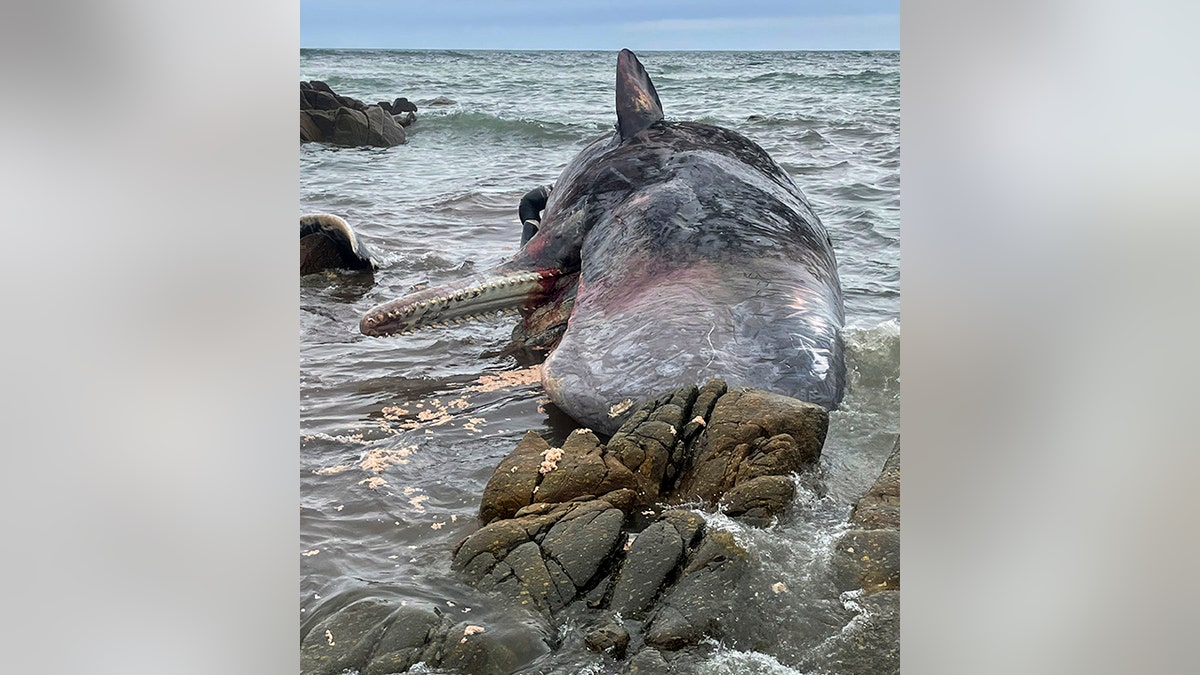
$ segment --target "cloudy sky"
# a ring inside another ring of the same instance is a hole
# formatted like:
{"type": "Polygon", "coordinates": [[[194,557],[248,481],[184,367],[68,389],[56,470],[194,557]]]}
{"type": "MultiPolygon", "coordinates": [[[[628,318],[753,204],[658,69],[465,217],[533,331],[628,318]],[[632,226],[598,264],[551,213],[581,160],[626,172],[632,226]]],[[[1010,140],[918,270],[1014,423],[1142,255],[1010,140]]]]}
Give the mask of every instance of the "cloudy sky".
{"type": "Polygon", "coordinates": [[[556,0],[409,0],[300,0],[302,47],[445,49],[584,49],[613,50],[626,47],[636,50],[705,49],[754,50],[899,49],[899,0],[556,0]]]}

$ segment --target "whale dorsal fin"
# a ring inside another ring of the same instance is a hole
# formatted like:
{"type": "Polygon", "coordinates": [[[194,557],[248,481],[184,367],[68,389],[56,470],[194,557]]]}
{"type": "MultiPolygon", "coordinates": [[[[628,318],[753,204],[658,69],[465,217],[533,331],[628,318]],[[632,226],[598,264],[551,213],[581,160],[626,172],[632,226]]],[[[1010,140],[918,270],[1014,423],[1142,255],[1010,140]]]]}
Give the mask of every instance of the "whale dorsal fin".
{"type": "Polygon", "coordinates": [[[616,106],[619,133],[622,140],[628,139],[664,117],[661,105],[654,86],[644,68],[633,52],[623,48],[618,56],[616,82],[616,106]]]}

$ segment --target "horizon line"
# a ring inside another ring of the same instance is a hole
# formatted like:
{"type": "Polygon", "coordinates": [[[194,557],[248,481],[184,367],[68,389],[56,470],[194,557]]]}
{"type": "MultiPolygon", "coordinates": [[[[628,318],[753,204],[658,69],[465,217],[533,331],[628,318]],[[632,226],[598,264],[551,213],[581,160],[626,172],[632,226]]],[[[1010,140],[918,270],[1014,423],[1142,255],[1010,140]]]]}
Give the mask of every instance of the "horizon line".
{"type": "MultiPolygon", "coordinates": [[[[479,47],[466,48],[444,47],[363,47],[303,46],[299,49],[308,49],[378,51],[446,51],[469,52],[498,51],[521,52],[595,52],[620,51],[621,48],[560,48],[542,49],[479,47]]],[[[660,52],[712,52],[716,53],[749,52],[838,52],[843,51],[866,52],[899,52],[900,48],[840,48],[818,49],[668,49],[652,49],[636,50],[643,53],[660,52]]]]}

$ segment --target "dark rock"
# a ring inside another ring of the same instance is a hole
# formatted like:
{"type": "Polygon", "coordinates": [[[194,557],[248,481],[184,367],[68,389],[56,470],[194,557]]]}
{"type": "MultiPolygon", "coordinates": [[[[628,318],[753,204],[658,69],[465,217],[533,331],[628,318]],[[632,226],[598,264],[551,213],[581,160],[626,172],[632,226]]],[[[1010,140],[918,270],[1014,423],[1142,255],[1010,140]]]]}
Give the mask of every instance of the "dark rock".
{"type": "Polygon", "coordinates": [[[417,118],[414,112],[404,112],[403,113],[393,114],[394,120],[403,127],[407,127],[413,124],[417,118]]]}
{"type": "Polygon", "coordinates": [[[557,463],[557,468],[545,473],[534,495],[535,501],[548,503],[569,501],[585,495],[603,495],[616,490],[636,488],[637,483],[629,469],[615,458],[606,453],[598,438],[590,430],[577,430],[571,434],[563,444],[561,457],[557,463]]]}
{"type": "Polygon", "coordinates": [[[337,108],[334,120],[334,132],[328,140],[335,145],[351,146],[366,145],[370,144],[369,124],[366,115],[362,112],[345,107],[337,108]]]}
{"type": "Polygon", "coordinates": [[[406,139],[406,134],[404,130],[393,118],[389,113],[376,106],[372,106],[364,109],[368,123],[368,131],[371,145],[378,147],[391,147],[405,143],[406,139]]]}
{"type": "Polygon", "coordinates": [[[823,666],[823,670],[848,675],[894,675],[900,673],[900,591],[891,590],[862,596],[852,600],[847,604],[858,612],[845,628],[823,643],[814,655],[823,666]]]}
{"type": "Polygon", "coordinates": [[[840,590],[863,589],[869,591],[898,589],[900,584],[899,554],[900,550],[900,532],[896,529],[878,529],[874,530],[850,530],[840,537],[835,546],[832,563],[836,584],[840,590]]]}
{"type": "Polygon", "coordinates": [[[341,95],[335,95],[341,106],[353,109],[361,112],[365,112],[367,107],[363,101],[352,97],[341,95]]]}
{"type": "Polygon", "coordinates": [[[311,109],[301,112],[302,135],[307,128],[309,136],[319,136],[313,140],[325,141],[333,135],[335,126],[336,111],[327,111],[311,109]]]}
{"type": "Polygon", "coordinates": [[[619,509],[610,508],[602,511],[583,512],[564,516],[547,534],[541,544],[543,554],[559,563],[576,587],[582,589],[588,586],[601,566],[612,554],[623,540],[621,529],[626,516],[619,509]]]}
{"type": "Polygon", "coordinates": [[[533,502],[534,491],[540,479],[539,468],[543,459],[543,453],[550,449],[550,445],[535,432],[530,430],[515,449],[500,462],[484,489],[480,509],[480,517],[486,524],[500,518],[510,518],[522,507],[533,502]]]}
{"type": "Polygon", "coordinates": [[[609,608],[626,618],[640,619],[667,583],[670,576],[684,559],[685,543],[679,532],[671,523],[660,518],[636,536],[621,565],[612,594],[609,608]]]}
{"type": "Polygon", "coordinates": [[[664,480],[668,473],[668,468],[679,434],[696,398],[698,390],[693,386],[688,386],[647,402],[627,420],[610,439],[608,446],[610,452],[634,473],[637,480],[639,495],[644,502],[653,503],[664,490],[664,480]]]}
{"type": "Polygon", "coordinates": [[[674,672],[672,668],[659,651],[653,648],[646,648],[639,652],[627,662],[626,667],[622,672],[631,675],[667,675],[674,672]]]}
{"type": "Polygon", "coordinates": [[[518,513],[516,518],[494,521],[464,539],[455,549],[452,566],[481,589],[498,591],[547,615],[562,608],[593,582],[598,571],[606,566],[623,541],[624,513],[603,498],[585,501],[555,504],[535,504],[518,513]]]}
{"type": "Polygon", "coordinates": [[[368,598],[353,602],[315,625],[301,641],[301,675],[331,675],[351,670],[367,675],[385,675],[404,672],[420,661],[429,666],[478,675],[507,675],[521,669],[549,651],[546,632],[524,621],[496,625],[487,621],[478,626],[465,622],[455,624],[434,606],[422,603],[412,605],[392,599],[368,598]]]}
{"type": "Polygon", "coordinates": [[[596,652],[609,654],[618,659],[623,659],[630,639],[629,633],[621,623],[611,616],[590,631],[585,637],[585,644],[588,649],[596,652]]]}
{"type": "Polygon", "coordinates": [[[336,95],[330,92],[319,90],[306,90],[301,93],[311,110],[336,110],[343,106],[336,95]]]}
{"type": "Polygon", "coordinates": [[[390,103],[385,101],[378,101],[375,105],[382,109],[390,115],[394,114],[390,103]]]}
{"type": "Polygon", "coordinates": [[[762,476],[791,474],[813,466],[818,462],[828,425],[828,412],[819,406],[776,394],[744,388],[730,391],[718,399],[704,431],[697,440],[694,460],[681,477],[678,486],[670,497],[678,503],[696,499],[712,502],[738,484],[762,476]]]}
{"type": "Polygon", "coordinates": [[[897,437],[894,447],[877,479],[868,491],[857,503],[852,512],[849,522],[864,529],[900,528],[900,439],[897,437]]]}
{"type": "Polygon", "coordinates": [[[737,581],[745,572],[749,563],[749,555],[733,538],[729,532],[711,531],[706,535],[677,582],[658,605],[645,627],[645,640],[648,645],[671,650],[697,644],[706,637],[722,638],[721,621],[732,611],[734,590],[737,581]]]}
{"type": "Polygon", "coordinates": [[[438,668],[473,675],[508,675],[520,669],[538,657],[550,651],[541,634],[529,628],[520,626],[497,629],[462,622],[450,629],[446,636],[444,654],[436,664],[438,668]]]}
{"type": "Polygon", "coordinates": [[[723,495],[720,502],[728,516],[738,518],[744,522],[753,526],[764,527],[770,524],[774,517],[784,512],[795,496],[795,485],[789,476],[769,475],[755,478],[738,484],[723,495]]]}
{"type": "Polygon", "coordinates": [[[863,589],[869,593],[900,589],[900,442],[898,437],[893,449],[876,481],[863,497],[856,503],[849,521],[855,528],[843,534],[835,544],[831,564],[836,586],[841,590],[863,589]]]}
{"type": "Polygon", "coordinates": [[[428,106],[442,106],[455,105],[457,102],[444,96],[439,96],[429,101],[425,104],[428,106]]]}
{"type": "Polygon", "coordinates": [[[300,92],[301,126],[301,142],[324,142],[345,146],[361,146],[390,147],[405,143],[404,119],[398,120],[392,115],[392,105],[385,102],[369,106],[355,98],[336,94],[328,85],[319,81],[301,82],[300,92]]]}
{"type": "Polygon", "coordinates": [[[321,142],[324,138],[324,134],[313,118],[310,112],[302,109],[300,113],[300,142],[321,142]]]}
{"type": "Polygon", "coordinates": [[[300,217],[300,274],[304,275],[334,269],[344,269],[370,273],[376,269],[376,264],[366,244],[354,232],[345,220],[333,214],[305,214],[300,217]]]}
{"type": "Polygon", "coordinates": [[[416,113],[418,109],[416,105],[404,97],[397,97],[391,105],[391,110],[393,114],[408,112],[416,113]]]}
{"type": "Polygon", "coordinates": [[[633,500],[619,496],[620,491],[634,488],[637,484],[629,470],[606,452],[592,432],[578,429],[568,437],[561,449],[554,449],[534,432],[529,432],[513,452],[502,460],[485,488],[480,509],[480,517],[486,522],[514,516],[521,508],[534,503],[559,503],[572,501],[588,496],[603,496],[615,493],[610,503],[626,510],[632,507],[633,500]]]}
{"type": "Polygon", "coordinates": [[[384,675],[388,673],[403,672],[421,660],[443,618],[429,606],[401,606],[391,614],[390,623],[380,636],[375,646],[370,660],[363,671],[363,675],[384,675]]]}
{"type": "Polygon", "coordinates": [[[387,627],[385,621],[395,609],[393,604],[378,599],[362,599],[351,604],[316,625],[303,639],[301,645],[301,672],[307,675],[333,675],[349,669],[360,669],[365,666],[379,638],[387,627]]]}

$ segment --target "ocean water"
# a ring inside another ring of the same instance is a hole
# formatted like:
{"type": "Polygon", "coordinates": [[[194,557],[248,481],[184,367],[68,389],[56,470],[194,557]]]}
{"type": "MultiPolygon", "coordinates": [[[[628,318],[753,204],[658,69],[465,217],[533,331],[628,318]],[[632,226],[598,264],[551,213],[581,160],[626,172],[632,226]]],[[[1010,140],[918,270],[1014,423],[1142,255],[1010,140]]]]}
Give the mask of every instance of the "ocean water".
{"type": "MultiPolygon", "coordinates": [[[[310,144],[300,145],[300,213],[335,212],[349,221],[381,263],[373,283],[338,275],[313,275],[300,279],[301,629],[349,598],[377,594],[436,602],[481,622],[513,620],[509,607],[460,583],[449,570],[451,547],[475,529],[479,498],[493,468],[531,428],[555,443],[572,430],[571,420],[546,405],[534,371],[496,353],[505,346],[515,319],[510,316],[392,339],[359,336],[357,322],[366,309],[425,284],[437,284],[488,268],[516,251],[521,234],[516,207],[525,191],[555,181],[560,170],[588,141],[613,129],[615,52],[497,52],[302,50],[300,80],[323,79],[336,91],[371,103],[406,96],[420,107],[406,145],[385,149],[349,149],[310,144]]],[[[851,647],[858,632],[880,629],[869,605],[835,592],[828,570],[830,548],[854,502],[874,480],[899,431],[899,186],[899,54],[895,52],[639,52],[669,118],[729,126],[757,142],[793,176],[832,236],[846,301],[848,390],[843,406],[835,412],[817,476],[803,482],[791,511],[772,528],[745,528],[716,513],[709,526],[732,530],[758,560],[744,582],[749,600],[725,639],[684,653],[678,665],[697,673],[890,672],[897,664],[874,652],[851,647]],[[788,591],[776,594],[769,589],[782,580],[788,591]]],[[[558,647],[525,673],[617,672],[619,664],[582,648],[582,628],[569,623],[554,627],[558,647]]]]}

